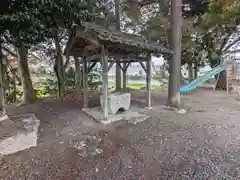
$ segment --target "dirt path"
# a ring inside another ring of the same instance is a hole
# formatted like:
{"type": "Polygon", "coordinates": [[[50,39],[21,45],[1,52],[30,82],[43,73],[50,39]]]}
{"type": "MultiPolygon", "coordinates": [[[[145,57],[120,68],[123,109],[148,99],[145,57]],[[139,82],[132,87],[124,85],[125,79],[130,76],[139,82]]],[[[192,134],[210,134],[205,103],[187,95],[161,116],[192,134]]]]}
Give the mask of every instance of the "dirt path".
{"type": "MultiPolygon", "coordinates": [[[[0,166],[0,179],[7,180],[86,180],[94,179],[105,180],[152,180],[168,180],[166,179],[175,180],[180,179],[192,180],[215,179],[219,180],[224,179],[228,180],[235,179],[240,179],[240,151],[239,147],[240,135],[240,127],[239,118],[240,102],[235,95],[227,95],[224,93],[214,93],[210,91],[199,91],[187,96],[182,97],[185,105],[191,107],[189,112],[185,114],[177,114],[164,108],[161,104],[165,103],[165,93],[153,92],[154,107],[149,113],[150,119],[136,125],[131,125],[125,122],[118,122],[114,124],[105,126],[99,124],[91,120],[84,114],[80,110],[79,104],[74,100],[70,100],[62,102],[56,101],[48,101],[40,102],[34,105],[8,109],[9,114],[16,114],[26,112],[34,112],[41,121],[39,132],[38,146],[9,156],[5,156],[0,166]]],[[[143,103],[144,93],[139,92],[133,94],[134,103],[143,103]]],[[[97,95],[94,101],[98,102],[97,95]]]]}

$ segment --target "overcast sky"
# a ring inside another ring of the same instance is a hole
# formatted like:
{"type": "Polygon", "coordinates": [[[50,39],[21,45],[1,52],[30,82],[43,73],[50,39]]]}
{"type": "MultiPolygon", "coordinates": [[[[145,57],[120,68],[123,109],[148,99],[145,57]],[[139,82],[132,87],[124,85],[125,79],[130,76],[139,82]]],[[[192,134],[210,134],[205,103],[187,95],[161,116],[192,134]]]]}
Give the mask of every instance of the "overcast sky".
{"type": "Polygon", "coordinates": [[[152,62],[156,65],[163,65],[164,61],[165,60],[161,57],[157,58],[157,57],[152,56],[152,62]]]}

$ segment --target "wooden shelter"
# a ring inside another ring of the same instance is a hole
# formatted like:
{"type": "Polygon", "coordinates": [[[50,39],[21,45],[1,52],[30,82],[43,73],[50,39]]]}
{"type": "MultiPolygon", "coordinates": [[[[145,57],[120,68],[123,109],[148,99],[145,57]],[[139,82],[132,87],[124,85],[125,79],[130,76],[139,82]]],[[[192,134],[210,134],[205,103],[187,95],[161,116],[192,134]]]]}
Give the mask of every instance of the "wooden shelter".
{"type": "Polygon", "coordinates": [[[151,53],[157,54],[172,53],[172,51],[165,48],[159,44],[155,42],[151,42],[144,39],[136,35],[128,34],[112,28],[112,29],[101,26],[94,23],[87,22],[83,22],[79,25],[74,25],[72,28],[65,52],[66,56],[82,57],[83,61],[83,73],[84,77],[83,79],[84,89],[83,108],[88,108],[88,89],[87,84],[88,74],[93,67],[97,62],[100,62],[102,67],[102,72],[103,86],[102,90],[103,98],[103,116],[106,120],[108,117],[108,72],[115,62],[120,66],[123,72],[124,85],[126,88],[126,72],[128,67],[131,62],[139,62],[145,71],[146,71],[147,91],[146,95],[147,99],[147,107],[151,107],[151,53]],[[146,66],[145,66],[143,62],[146,62],[146,66]]]}

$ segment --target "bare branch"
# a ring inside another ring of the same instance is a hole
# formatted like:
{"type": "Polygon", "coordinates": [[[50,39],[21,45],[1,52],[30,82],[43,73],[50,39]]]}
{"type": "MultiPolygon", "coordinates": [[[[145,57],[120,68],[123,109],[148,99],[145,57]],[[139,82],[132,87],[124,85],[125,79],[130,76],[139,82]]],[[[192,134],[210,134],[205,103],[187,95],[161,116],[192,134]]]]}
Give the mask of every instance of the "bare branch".
{"type": "Polygon", "coordinates": [[[227,51],[233,46],[240,41],[240,36],[226,46],[223,50],[223,52],[227,51]]]}
{"type": "Polygon", "coordinates": [[[66,61],[64,65],[64,69],[66,69],[70,62],[70,57],[68,55],[66,58],[66,61]]]}
{"type": "Polygon", "coordinates": [[[15,57],[18,57],[16,53],[13,52],[7,48],[3,46],[4,47],[2,47],[4,51],[5,51],[11,55],[15,57]]]}

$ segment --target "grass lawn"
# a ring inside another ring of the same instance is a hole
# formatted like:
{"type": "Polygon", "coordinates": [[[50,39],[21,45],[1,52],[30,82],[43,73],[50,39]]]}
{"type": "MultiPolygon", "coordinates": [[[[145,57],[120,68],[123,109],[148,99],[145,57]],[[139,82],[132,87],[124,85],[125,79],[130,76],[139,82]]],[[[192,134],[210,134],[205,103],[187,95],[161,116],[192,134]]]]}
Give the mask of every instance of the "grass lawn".
{"type": "MultiPolygon", "coordinates": [[[[140,89],[146,86],[145,84],[128,84],[127,87],[133,89],[140,89]]],[[[162,87],[158,85],[152,85],[152,89],[161,89],[162,87]]]]}
{"type": "MultiPolygon", "coordinates": [[[[140,89],[146,87],[146,85],[144,84],[127,84],[127,88],[134,89],[140,89]]],[[[152,85],[152,88],[150,89],[162,89],[163,87],[159,85],[152,85]]],[[[115,85],[113,83],[109,83],[109,88],[112,88],[110,89],[115,90],[115,85]]]]}

